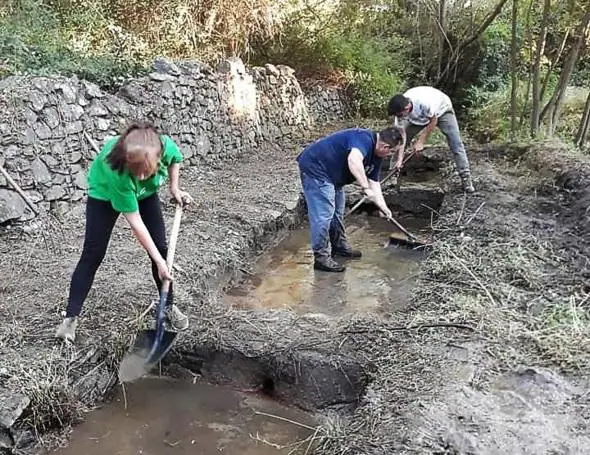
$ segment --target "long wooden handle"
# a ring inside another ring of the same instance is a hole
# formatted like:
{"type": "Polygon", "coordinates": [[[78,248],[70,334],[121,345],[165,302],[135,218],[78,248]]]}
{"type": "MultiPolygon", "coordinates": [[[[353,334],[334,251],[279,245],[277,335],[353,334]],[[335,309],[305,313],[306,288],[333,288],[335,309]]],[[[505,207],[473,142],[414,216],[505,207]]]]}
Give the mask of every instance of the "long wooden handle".
{"type": "Polygon", "coordinates": [[[415,241],[416,239],[416,237],[409,232],[396,220],[392,217],[388,217],[388,221],[389,221],[396,225],[410,240],[415,241]]]}
{"type": "MultiPolygon", "coordinates": [[[[169,273],[171,273],[173,265],[180,225],[183,212],[183,208],[181,204],[177,204],[171,232],[166,261],[167,266],[169,273]]],[[[162,289],[163,293],[167,293],[169,288],[170,282],[169,280],[163,280],[162,289]]]]}
{"type": "Polygon", "coordinates": [[[38,210],[32,202],[26,195],[20,187],[12,178],[4,168],[0,165],[0,172],[6,179],[10,184],[23,199],[36,215],[40,214],[38,210]]]}
{"type": "Polygon", "coordinates": [[[179,231],[182,216],[183,212],[183,208],[181,204],[177,204],[171,232],[170,241],[168,249],[167,260],[167,266],[170,272],[172,270],[179,231]]]}

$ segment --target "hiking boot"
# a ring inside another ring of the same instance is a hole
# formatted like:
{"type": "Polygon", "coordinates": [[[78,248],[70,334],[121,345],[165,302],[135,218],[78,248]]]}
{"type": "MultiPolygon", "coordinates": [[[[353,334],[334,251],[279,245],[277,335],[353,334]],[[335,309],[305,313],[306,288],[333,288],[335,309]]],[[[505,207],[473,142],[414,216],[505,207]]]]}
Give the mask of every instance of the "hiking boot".
{"type": "Polygon", "coordinates": [[[320,256],[322,257],[316,257],[314,263],[314,269],[323,271],[332,272],[342,272],[347,268],[343,265],[342,265],[335,261],[330,257],[320,256]]]}
{"type": "Polygon", "coordinates": [[[166,307],[166,315],[169,321],[173,328],[179,331],[186,330],[189,326],[189,321],[187,316],[183,313],[181,311],[175,304],[170,307],[166,307]]]}
{"type": "Polygon", "coordinates": [[[350,248],[346,248],[340,249],[333,248],[332,251],[332,256],[338,256],[346,258],[356,259],[362,257],[362,253],[361,251],[350,248]]]}
{"type": "Polygon", "coordinates": [[[463,190],[467,193],[474,193],[475,189],[472,183],[471,178],[470,176],[466,176],[461,178],[462,180],[462,184],[463,190]]]}
{"type": "Polygon", "coordinates": [[[70,318],[65,318],[58,328],[56,332],[55,336],[69,342],[74,342],[75,338],[75,333],[77,325],[77,317],[68,317],[70,318]]]}

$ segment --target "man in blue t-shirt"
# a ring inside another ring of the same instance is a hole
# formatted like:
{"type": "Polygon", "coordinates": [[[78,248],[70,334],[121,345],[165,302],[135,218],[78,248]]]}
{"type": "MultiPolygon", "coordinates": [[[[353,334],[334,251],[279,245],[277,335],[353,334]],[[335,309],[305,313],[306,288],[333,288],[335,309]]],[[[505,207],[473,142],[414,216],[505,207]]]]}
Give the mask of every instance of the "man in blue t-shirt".
{"type": "Polygon", "coordinates": [[[322,138],[307,146],[297,157],[310,226],[312,247],[314,254],[314,269],[337,272],[345,271],[345,267],[334,260],[333,255],[351,258],[361,258],[361,251],[353,250],[347,243],[343,220],[344,216],[345,198],[343,186],[357,181],[368,199],[376,205],[385,216],[390,217],[391,213],[383,198],[379,181],[382,159],[390,156],[398,148],[397,169],[401,168],[403,155],[401,128],[390,127],[378,132],[367,129],[353,128],[339,131],[322,138]]]}

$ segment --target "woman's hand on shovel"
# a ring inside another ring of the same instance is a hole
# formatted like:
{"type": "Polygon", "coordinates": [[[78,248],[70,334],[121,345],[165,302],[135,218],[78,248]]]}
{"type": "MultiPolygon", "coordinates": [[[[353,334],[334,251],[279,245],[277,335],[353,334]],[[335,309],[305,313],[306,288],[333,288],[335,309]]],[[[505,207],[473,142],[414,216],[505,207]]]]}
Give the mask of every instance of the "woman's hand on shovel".
{"type": "Polygon", "coordinates": [[[173,279],[167,266],[166,262],[163,259],[157,263],[158,275],[161,280],[165,280],[172,281],[173,279]]]}
{"type": "Polygon", "coordinates": [[[194,201],[193,199],[188,192],[178,189],[176,189],[172,191],[172,195],[176,202],[182,206],[188,205],[194,201]]]}

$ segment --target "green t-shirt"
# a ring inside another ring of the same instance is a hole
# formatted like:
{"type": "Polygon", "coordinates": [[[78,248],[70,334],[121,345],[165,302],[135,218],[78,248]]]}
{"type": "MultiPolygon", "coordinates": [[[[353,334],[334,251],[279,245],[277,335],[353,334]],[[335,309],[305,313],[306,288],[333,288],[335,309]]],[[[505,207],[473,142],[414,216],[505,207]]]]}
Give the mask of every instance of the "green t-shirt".
{"type": "Polygon", "coordinates": [[[159,188],[168,178],[168,166],[182,161],[183,156],[175,142],[169,136],[163,135],[161,138],[164,146],[158,169],[154,175],[146,180],[140,181],[127,170],[120,173],[112,169],[106,159],[119,137],[115,137],[107,141],[100,152],[91,165],[88,175],[88,196],[99,200],[110,201],[114,210],[123,213],[134,212],[138,210],[138,201],[146,198],[157,192],[159,188]]]}

